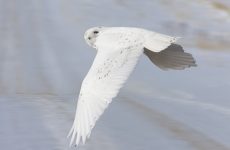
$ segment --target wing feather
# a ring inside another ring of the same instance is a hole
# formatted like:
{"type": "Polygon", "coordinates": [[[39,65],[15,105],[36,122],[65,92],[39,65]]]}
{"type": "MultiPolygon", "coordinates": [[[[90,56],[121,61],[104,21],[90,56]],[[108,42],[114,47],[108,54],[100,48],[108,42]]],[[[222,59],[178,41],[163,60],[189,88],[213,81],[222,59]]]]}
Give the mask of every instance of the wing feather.
{"type": "Polygon", "coordinates": [[[94,127],[97,120],[102,114],[114,97],[118,94],[119,90],[127,79],[130,74],[134,68],[137,62],[139,57],[143,52],[143,41],[138,39],[134,38],[128,42],[130,44],[123,45],[120,47],[114,48],[113,46],[106,44],[106,46],[99,47],[98,52],[90,69],[88,73],[83,81],[78,100],[77,108],[74,122],[72,127],[69,133],[69,136],[72,135],[71,142],[71,146],[75,139],[75,143],[77,146],[80,142],[85,143],[85,140],[90,136],[92,128],[94,127]]]}
{"type": "Polygon", "coordinates": [[[159,52],[165,49],[173,43],[174,43],[181,37],[173,37],[166,35],[154,32],[148,32],[145,43],[145,48],[149,49],[151,51],[155,52],[159,52]]]}
{"type": "Polygon", "coordinates": [[[195,60],[191,54],[184,52],[183,48],[179,45],[175,44],[171,44],[168,48],[165,49],[160,52],[153,52],[146,48],[144,48],[144,52],[152,62],[153,63],[160,68],[164,70],[172,69],[177,70],[183,70],[183,69],[196,66],[196,64],[195,60]]]}

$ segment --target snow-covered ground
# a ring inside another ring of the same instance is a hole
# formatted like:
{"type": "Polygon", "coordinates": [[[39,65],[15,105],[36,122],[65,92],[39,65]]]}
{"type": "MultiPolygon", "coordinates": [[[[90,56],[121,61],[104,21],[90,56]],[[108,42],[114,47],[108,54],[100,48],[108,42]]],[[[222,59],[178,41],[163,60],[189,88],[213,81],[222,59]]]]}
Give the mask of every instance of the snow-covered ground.
{"type": "Polygon", "coordinates": [[[180,71],[163,71],[152,65],[150,61],[143,56],[124,88],[103,115],[94,128],[90,139],[85,146],[79,146],[83,150],[95,149],[124,150],[128,149],[137,150],[149,149],[164,150],[230,150],[230,27],[230,2],[226,0],[195,0],[191,1],[181,0],[148,0],[144,1],[134,0],[69,0],[0,0],[0,149],[11,150],[62,150],[75,149],[67,147],[69,142],[66,136],[72,124],[75,113],[76,101],[81,82],[88,70],[94,58],[96,51],[86,45],[83,37],[84,31],[88,28],[94,26],[130,26],[141,27],[171,35],[184,37],[180,42],[185,50],[193,54],[197,61],[198,67],[180,71]]]}

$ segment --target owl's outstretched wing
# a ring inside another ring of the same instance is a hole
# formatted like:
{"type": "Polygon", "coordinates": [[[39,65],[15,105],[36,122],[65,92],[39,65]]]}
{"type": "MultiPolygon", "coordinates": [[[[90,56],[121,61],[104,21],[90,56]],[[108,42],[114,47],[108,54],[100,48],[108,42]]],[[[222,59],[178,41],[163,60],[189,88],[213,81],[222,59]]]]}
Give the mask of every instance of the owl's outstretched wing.
{"type": "Polygon", "coordinates": [[[123,84],[129,76],[136,64],[140,55],[143,53],[143,45],[142,41],[138,39],[133,38],[130,40],[128,40],[127,44],[121,44],[121,46],[113,46],[116,44],[108,44],[107,42],[103,42],[106,43],[100,47],[98,47],[98,51],[93,63],[88,73],[83,81],[80,92],[78,100],[77,108],[74,122],[69,134],[70,137],[72,134],[71,142],[71,146],[74,142],[77,146],[81,140],[84,145],[86,139],[89,138],[91,131],[95,124],[98,119],[102,114],[112,100],[118,93],[123,84]]]}
{"type": "Polygon", "coordinates": [[[186,68],[193,67],[197,66],[195,60],[191,54],[184,52],[183,47],[177,44],[171,44],[170,46],[163,50],[159,52],[154,52],[146,48],[144,48],[144,53],[151,61],[153,63],[157,66],[163,70],[167,70],[171,69],[178,70],[182,70],[186,68]]]}

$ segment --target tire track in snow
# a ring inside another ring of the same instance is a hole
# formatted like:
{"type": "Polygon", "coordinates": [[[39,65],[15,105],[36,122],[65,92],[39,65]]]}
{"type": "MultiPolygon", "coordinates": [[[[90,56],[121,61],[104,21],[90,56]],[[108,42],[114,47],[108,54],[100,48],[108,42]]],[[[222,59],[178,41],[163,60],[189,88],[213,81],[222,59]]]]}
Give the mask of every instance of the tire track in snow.
{"type": "Polygon", "coordinates": [[[2,46],[3,46],[4,56],[2,64],[1,73],[1,82],[4,87],[4,90],[0,93],[4,92],[4,94],[14,93],[17,91],[17,87],[21,86],[20,80],[21,82],[21,76],[19,75],[18,74],[20,70],[20,63],[18,63],[18,58],[19,52],[16,47],[20,45],[16,39],[18,35],[15,26],[18,22],[17,11],[15,3],[15,1],[11,0],[13,1],[2,1],[2,4],[4,13],[0,15],[6,14],[5,15],[7,16],[2,16],[4,19],[3,23],[5,35],[1,35],[4,42],[2,46]]]}
{"type": "Polygon", "coordinates": [[[142,114],[142,116],[146,117],[152,123],[157,125],[162,128],[166,130],[172,135],[178,139],[182,140],[186,142],[193,148],[197,150],[230,150],[230,148],[229,148],[222,144],[208,137],[202,133],[196,130],[191,128],[184,124],[180,122],[175,120],[164,114],[154,110],[144,105],[137,102],[126,97],[122,97],[122,102],[126,103],[128,107],[130,107],[137,112],[142,114]]]}
{"type": "Polygon", "coordinates": [[[174,102],[181,103],[181,104],[193,106],[202,108],[203,109],[215,112],[221,114],[228,116],[230,116],[230,110],[229,108],[218,105],[213,104],[211,103],[201,102],[193,100],[186,99],[188,100],[181,99],[177,99],[166,97],[162,98],[159,98],[159,100],[163,101],[172,102],[170,103],[174,102]]]}
{"type": "MultiPolygon", "coordinates": [[[[0,26],[0,55],[1,53],[0,58],[0,93],[5,93],[6,91],[6,86],[5,86],[3,78],[4,78],[2,73],[4,69],[2,68],[4,68],[4,64],[6,60],[5,61],[6,55],[6,51],[7,47],[6,43],[7,39],[7,28],[8,30],[7,22],[7,18],[2,15],[0,15],[0,23],[1,21],[0,26]]],[[[8,15],[7,11],[6,10],[6,6],[3,4],[5,4],[3,0],[1,0],[0,3],[0,14],[2,14],[6,13],[8,15]]]]}
{"type": "Polygon", "coordinates": [[[41,41],[38,36],[39,34],[39,27],[36,23],[38,18],[35,14],[38,6],[33,6],[32,1],[17,1],[13,0],[5,1],[1,0],[2,8],[1,18],[4,30],[0,31],[4,34],[0,35],[3,42],[1,44],[1,53],[2,57],[1,70],[1,76],[0,80],[1,84],[1,94],[5,95],[16,94],[32,94],[39,91],[45,93],[47,87],[49,87],[43,75],[39,73],[42,69],[38,66],[42,63],[39,60],[39,56],[38,54],[41,48],[42,50],[41,44],[42,45],[41,41]],[[26,6],[24,2],[27,2],[26,6]]]}

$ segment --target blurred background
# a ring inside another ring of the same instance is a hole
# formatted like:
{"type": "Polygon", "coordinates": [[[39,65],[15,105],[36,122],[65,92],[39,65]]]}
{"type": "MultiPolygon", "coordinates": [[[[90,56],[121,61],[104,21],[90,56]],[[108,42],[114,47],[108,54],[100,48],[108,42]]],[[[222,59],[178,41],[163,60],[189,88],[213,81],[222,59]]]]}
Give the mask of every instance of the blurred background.
{"type": "Polygon", "coordinates": [[[151,149],[162,150],[230,150],[230,0],[224,0],[135,0],[19,0],[0,0],[0,145],[2,150],[60,150],[75,149],[68,147],[69,141],[66,137],[74,118],[77,99],[81,83],[93,61],[96,51],[88,46],[83,39],[83,34],[88,28],[96,26],[123,26],[140,27],[170,35],[184,37],[178,42],[183,45],[185,50],[193,55],[197,61],[198,67],[180,71],[162,71],[151,63],[146,57],[142,56],[135,70],[117,97],[105,112],[94,128],[90,139],[85,146],[79,146],[83,150],[97,150],[101,149],[116,150],[147,150],[151,149]]]}

